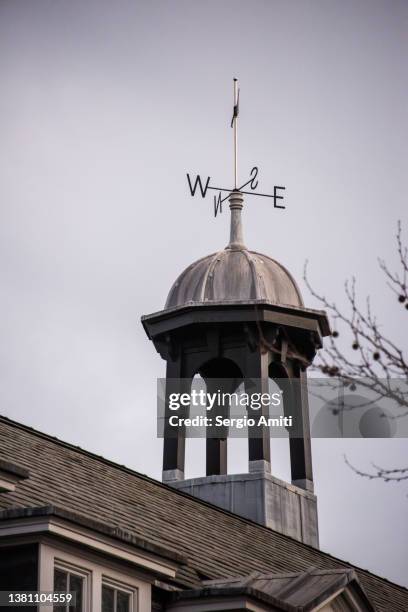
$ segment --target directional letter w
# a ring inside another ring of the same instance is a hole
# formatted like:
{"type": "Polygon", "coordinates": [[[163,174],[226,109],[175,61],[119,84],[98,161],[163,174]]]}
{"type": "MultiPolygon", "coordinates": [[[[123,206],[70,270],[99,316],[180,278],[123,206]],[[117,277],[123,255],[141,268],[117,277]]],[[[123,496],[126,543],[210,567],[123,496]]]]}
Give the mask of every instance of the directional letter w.
{"type": "Polygon", "coordinates": [[[204,187],[203,186],[200,175],[197,175],[193,186],[190,177],[190,176],[187,172],[187,177],[191,194],[193,196],[194,196],[197,189],[197,186],[199,186],[200,191],[203,198],[205,197],[208,187],[210,179],[210,177],[208,177],[204,187]]]}

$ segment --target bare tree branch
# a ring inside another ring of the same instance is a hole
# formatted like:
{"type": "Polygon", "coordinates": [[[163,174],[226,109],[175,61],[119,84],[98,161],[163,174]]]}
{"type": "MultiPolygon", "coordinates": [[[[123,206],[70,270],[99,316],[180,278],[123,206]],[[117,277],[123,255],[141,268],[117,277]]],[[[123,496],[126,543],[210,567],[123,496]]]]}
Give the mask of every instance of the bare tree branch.
{"type": "Polygon", "coordinates": [[[344,456],[345,463],[358,475],[370,479],[380,479],[386,482],[400,482],[404,480],[408,480],[408,468],[400,468],[388,469],[382,468],[372,463],[372,467],[374,468],[374,472],[365,472],[358,469],[349,462],[346,456],[344,456]]]}
{"type": "MultiPolygon", "coordinates": [[[[372,311],[370,299],[367,298],[363,309],[358,303],[355,277],[345,284],[345,293],[350,311],[346,314],[338,308],[337,304],[315,290],[308,281],[306,261],[303,278],[310,292],[332,319],[332,326],[334,331],[313,365],[314,369],[329,377],[335,377],[352,390],[356,389],[354,380],[358,379],[358,384],[371,390],[379,397],[394,401],[396,406],[400,411],[395,418],[400,418],[408,415],[408,363],[402,349],[386,335],[372,311]],[[340,335],[344,333],[349,338],[353,353],[341,347],[340,335]],[[400,378],[402,385],[394,384],[400,378]]],[[[379,259],[379,265],[385,276],[387,285],[397,297],[396,304],[408,311],[408,248],[403,244],[401,222],[398,222],[396,238],[400,270],[392,272],[384,260],[379,259]]],[[[399,481],[408,479],[408,468],[388,470],[376,466],[373,474],[361,472],[352,466],[346,461],[355,472],[365,477],[399,481]]]]}

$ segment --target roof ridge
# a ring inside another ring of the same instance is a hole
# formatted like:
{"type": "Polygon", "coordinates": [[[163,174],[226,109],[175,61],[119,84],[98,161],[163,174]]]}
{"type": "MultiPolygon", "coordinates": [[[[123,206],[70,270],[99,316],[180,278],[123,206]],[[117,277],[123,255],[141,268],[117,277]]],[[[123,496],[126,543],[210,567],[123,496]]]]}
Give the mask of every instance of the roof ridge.
{"type": "Polygon", "coordinates": [[[154,485],[165,489],[173,494],[187,498],[195,503],[209,507],[216,511],[229,516],[245,524],[248,524],[258,529],[273,533],[275,537],[291,541],[297,546],[313,550],[343,566],[368,575],[376,579],[389,584],[403,591],[408,593],[408,587],[396,583],[386,578],[373,573],[366,569],[357,566],[349,562],[334,556],[327,552],[295,539],[288,535],[280,533],[256,522],[250,519],[242,517],[199,498],[195,497],[151,477],[126,466],[115,462],[95,453],[84,449],[77,445],[67,442],[56,437],[14,420],[0,414],[0,421],[10,426],[27,432],[31,434],[94,459],[100,462],[120,470],[128,474],[147,481],[154,485]]]}
{"type": "Polygon", "coordinates": [[[200,298],[201,303],[206,301],[207,285],[209,278],[212,278],[213,271],[219,258],[225,249],[222,250],[218,251],[212,255],[207,257],[207,259],[211,259],[211,263],[207,268],[204,275],[203,279],[201,279],[200,298]]]}
{"type": "Polygon", "coordinates": [[[296,590],[298,588],[307,580],[312,572],[317,569],[315,566],[311,566],[302,572],[299,572],[297,576],[290,580],[285,584],[277,591],[276,596],[281,598],[285,598],[293,594],[296,590]]]}

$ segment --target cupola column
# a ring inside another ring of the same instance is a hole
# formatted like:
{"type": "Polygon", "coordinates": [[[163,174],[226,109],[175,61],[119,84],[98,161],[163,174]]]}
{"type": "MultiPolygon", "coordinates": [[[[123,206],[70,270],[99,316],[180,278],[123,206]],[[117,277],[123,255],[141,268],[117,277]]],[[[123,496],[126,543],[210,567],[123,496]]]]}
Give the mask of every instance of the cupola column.
{"type": "MultiPolygon", "coordinates": [[[[269,353],[262,350],[259,344],[255,349],[246,351],[246,363],[245,367],[246,387],[250,384],[251,388],[244,389],[248,394],[257,393],[268,393],[269,387],[268,364],[269,366],[269,353]]],[[[259,425],[254,428],[248,427],[248,450],[249,472],[271,472],[270,441],[270,429],[266,426],[262,426],[261,432],[259,425]]],[[[269,415],[269,407],[262,406],[261,410],[254,411],[248,410],[248,417],[258,419],[261,414],[267,418],[269,415]]]]}
{"type": "MultiPolygon", "coordinates": [[[[163,472],[162,476],[163,482],[171,482],[184,480],[185,474],[185,431],[184,427],[171,428],[169,425],[169,418],[171,414],[168,401],[170,394],[175,393],[179,394],[190,391],[186,383],[186,379],[182,378],[181,365],[181,356],[174,360],[170,359],[167,361],[166,376],[166,387],[165,391],[166,397],[165,412],[164,435],[163,462],[163,472]]],[[[180,416],[184,416],[185,409],[180,410],[180,416]]]]}
{"type": "Polygon", "coordinates": [[[306,372],[300,370],[297,379],[298,384],[294,386],[293,411],[296,417],[297,430],[292,432],[290,436],[291,475],[293,484],[309,491],[313,492],[313,476],[309,412],[307,386],[307,377],[306,372]]]}

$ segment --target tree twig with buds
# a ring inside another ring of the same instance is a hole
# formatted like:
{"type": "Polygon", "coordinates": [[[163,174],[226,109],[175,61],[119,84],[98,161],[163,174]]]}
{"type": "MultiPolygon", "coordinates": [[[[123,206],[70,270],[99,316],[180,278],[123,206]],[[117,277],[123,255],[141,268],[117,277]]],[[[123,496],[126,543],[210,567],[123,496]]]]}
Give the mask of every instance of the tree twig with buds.
{"type": "MultiPolygon", "coordinates": [[[[364,309],[358,304],[355,279],[345,283],[345,292],[349,307],[349,314],[342,312],[335,303],[313,289],[308,279],[306,262],[304,272],[304,280],[313,297],[318,301],[332,319],[334,331],[313,365],[314,369],[329,377],[335,377],[352,390],[355,390],[356,378],[359,386],[365,387],[376,393],[379,398],[386,398],[396,403],[399,412],[395,418],[400,418],[408,415],[408,362],[401,348],[385,334],[373,313],[368,297],[364,309]],[[352,352],[341,347],[339,341],[340,329],[350,336],[352,352]],[[401,385],[395,383],[401,380],[401,385]]],[[[379,265],[386,278],[388,286],[397,297],[397,303],[408,312],[408,248],[403,244],[401,223],[398,222],[396,238],[400,270],[393,273],[384,260],[379,259],[379,265]]],[[[357,470],[347,462],[357,474],[371,478],[377,478],[386,481],[399,481],[408,479],[408,468],[389,470],[374,466],[374,473],[367,473],[357,470]]]]}

